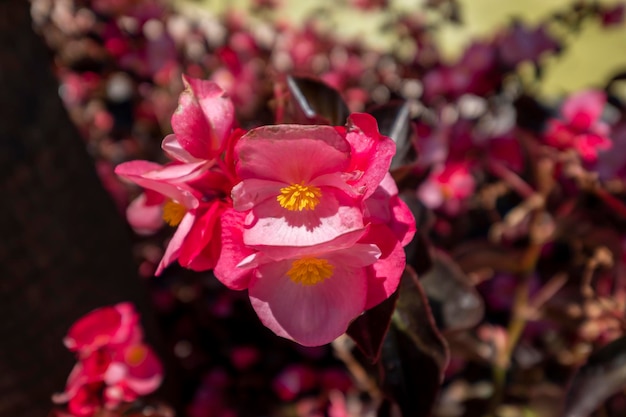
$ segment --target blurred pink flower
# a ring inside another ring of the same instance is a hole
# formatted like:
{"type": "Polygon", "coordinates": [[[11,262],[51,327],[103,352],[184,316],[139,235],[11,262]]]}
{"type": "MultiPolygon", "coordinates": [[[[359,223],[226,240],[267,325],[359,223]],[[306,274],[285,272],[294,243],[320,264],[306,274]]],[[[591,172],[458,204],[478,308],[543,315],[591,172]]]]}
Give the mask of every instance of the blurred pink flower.
{"type": "Polygon", "coordinates": [[[436,167],[425,182],[420,186],[417,192],[420,199],[424,205],[432,209],[440,209],[451,215],[455,215],[461,211],[464,201],[473,194],[476,185],[474,179],[471,174],[467,163],[459,162],[448,162],[447,164],[436,167]]]}
{"type": "Polygon", "coordinates": [[[68,411],[75,416],[91,416],[103,407],[110,410],[115,409],[121,402],[133,402],[140,396],[149,394],[158,388],[162,381],[163,371],[161,363],[150,347],[143,343],[143,332],[139,324],[139,317],[130,303],[121,303],[114,306],[96,309],[80,319],[70,328],[64,342],[69,349],[76,352],[78,361],[68,378],[64,393],[53,395],[53,401],[58,404],[67,403],[68,411]]]}
{"type": "Polygon", "coordinates": [[[604,92],[593,90],[586,90],[574,94],[566,100],[561,109],[561,119],[551,119],[548,124],[547,130],[544,135],[545,142],[549,145],[561,150],[574,149],[581,157],[584,162],[595,162],[598,157],[598,151],[607,150],[612,147],[612,143],[608,136],[610,130],[608,125],[601,121],[600,117],[606,102],[606,96],[604,92]]]}

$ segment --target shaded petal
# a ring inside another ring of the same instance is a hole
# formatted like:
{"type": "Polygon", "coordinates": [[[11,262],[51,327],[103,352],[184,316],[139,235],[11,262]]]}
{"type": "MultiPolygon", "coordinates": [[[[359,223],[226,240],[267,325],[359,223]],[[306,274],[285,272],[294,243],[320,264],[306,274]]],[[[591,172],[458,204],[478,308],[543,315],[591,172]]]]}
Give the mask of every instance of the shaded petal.
{"type": "Polygon", "coordinates": [[[271,198],[275,200],[280,194],[280,189],[288,185],[283,182],[273,181],[262,179],[251,178],[242,181],[233,188],[231,193],[235,210],[242,211],[248,210],[252,208],[256,205],[266,200],[271,198]]]}
{"type": "Polygon", "coordinates": [[[261,252],[257,254],[250,259],[246,259],[247,263],[252,266],[257,266],[261,264],[280,260],[297,258],[307,256],[314,256],[326,254],[330,252],[339,251],[353,247],[366,233],[368,228],[365,227],[344,233],[329,241],[316,245],[301,247],[275,246],[258,245],[253,247],[261,252]]]}
{"type": "Polygon", "coordinates": [[[344,171],[348,166],[350,154],[350,147],[346,140],[333,128],[328,126],[277,125],[260,127],[252,130],[242,137],[235,146],[235,153],[238,159],[236,167],[238,175],[243,179],[256,178],[279,181],[289,184],[300,183],[308,183],[315,177],[329,173],[344,171]]]}
{"type": "Polygon", "coordinates": [[[265,245],[270,246],[311,246],[330,241],[342,234],[363,228],[362,208],[360,202],[350,198],[339,192],[327,188],[322,190],[322,196],[319,203],[314,210],[292,211],[282,208],[276,199],[269,199],[254,207],[245,218],[244,244],[251,246],[265,245]]]}
{"type": "Polygon", "coordinates": [[[396,238],[392,231],[386,225],[371,225],[368,234],[359,242],[374,244],[381,250],[382,254],[380,258],[377,262],[367,268],[367,277],[368,277],[366,309],[373,307],[388,298],[397,288],[406,264],[406,257],[402,245],[396,238]]]}
{"type": "Polygon", "coordinates": [[[165,268],[178,258],[182,245],[195,220],[195,214],[191,212],[187,212],[183,218],[176,231],[170,240],[163,256],[154,275],[159,276],[165,268]]]}
{"type": "Polygon", "coordinates": [[[372,194],[388,172],[391,162],[396,150],[395,144],[392,139],[382,135],[379,132],[376,120],[370,115],[363,113],[353,113],[348,120],[348,129],[346,137],[352,148],[352,152],[350,170],[357,170],[363,172],[363,176],[352,184],[355,188],[365,187],[365,198],[372,194]]]}
{"type": "Polygon", "coordinates": [[[251,302],[263,324],[280,336],[293,340],[305,346],[317,346],[329,343],[345,332],[350,322],[364,310],[366,294],[366,274],[364,268],[348,268],[343,265],[335,265],[333,276],[318,284],[310,286],[304,286],[293,282],[286,274],[292,264],[288,260],[264,265],[258,268],[257,279],[252,282],[249,291],[251,302]]]}
{"type": "Polygon", "coordinates": [[[212,203],[208,204],[208,208],[204,207],[196,211],[196,220],[190,229],[181,246],[178,260],[180,265],[197,271],[208,270],[214,268],[218,259],[220,250],[220,237],[219,220],[223,207],[219,200],[212,203]]]}
{"type": "Polygon", "coordinates": [[[220,220],[221,226],[221,253],[218,259],[214,272],[216,278],[229,288],[236,290],[242,290],[247,288],[253,270],[248,268],[238,268],[237,265],[244,259],[255,252],[254,249],[245,246],[243,242],[243,225],[245,213],[238,212],[232,209],[228,209],[222,213],[220,220]]]}

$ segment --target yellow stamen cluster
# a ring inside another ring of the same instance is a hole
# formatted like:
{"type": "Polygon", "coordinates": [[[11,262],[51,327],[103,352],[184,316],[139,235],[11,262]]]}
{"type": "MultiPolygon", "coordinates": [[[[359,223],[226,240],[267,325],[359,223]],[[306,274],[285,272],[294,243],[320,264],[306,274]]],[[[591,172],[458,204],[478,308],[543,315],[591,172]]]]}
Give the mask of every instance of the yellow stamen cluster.
{"type": "Polygon", "coordinates": [[[184,206],[171,200],[170,200],[163,206],[163,212],[162,217],[165,222],[171,226],[178,226],[182,220],[187,211],[184,206]]]}
{"type": "Polygon", "coordinates": [[[277,196],[277,200],[282,207],[291,211],[314,210],[320,201],[319,199],[322,195],[321,190],[317,187],[309,185],[308,187],[300,184],[293,184],[291,185],[280,189],[280,195],[277,196]]]}
{"type": "Polygon", "coordinates": [[[315,285],[333,276],[334,266],[324,259],[312,258],[304,258],[302,259],[294,260],[291,267],[287,273],[288,277],[294,282],[306,286],[310,286],[315,285]]]}

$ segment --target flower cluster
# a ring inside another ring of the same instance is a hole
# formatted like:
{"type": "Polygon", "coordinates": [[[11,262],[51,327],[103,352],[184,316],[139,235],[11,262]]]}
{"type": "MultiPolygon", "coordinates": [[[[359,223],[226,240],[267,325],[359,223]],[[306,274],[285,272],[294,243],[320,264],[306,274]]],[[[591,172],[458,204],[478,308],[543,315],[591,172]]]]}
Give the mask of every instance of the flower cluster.
{"type": "Polygon", "coordinates": [[[121,303],[116,305],[96,309],[81,318],[71,326],[64,340],[66,347],[76,354],[78,360],[69,377],[64,392],[54,396],[53,401],[57,403],[67,403],[68,411],[75,416],[92,416],[103,407],[110,410],[116,409],[122,403],[135,401],[138,397],[150,394],[158,388],[162,380],[163,371],[161,363],[151,348],[143,342],[143,334],[139,321],[139,317],[130,303],[121,303]]]}
{"type": "Polygon", "coordinates": [[[375,119],[371,115],[355,113],[349,119],[347,127],[291,125],[262,126],[246,132],[234,128],[233,105],[216,83],[184,77],[186,89],[180,96],[179,107],[172,117],[173,134],[164,139],[162,147],[173,161],[163,166],[145,161],[131,161],[118,166],[115,172],[147,189],[129,206],[128,219],[137,230],[152,229],[164,221],[178,227],[170,241],[157,271],[157,275],[176,258],[182,266],[197,270],[215,269],[215,276],[228,287],[237,290],[248,289],[252,304],[263,323],[277,334],[305,345],[321,345],[329,342],[344,332],[355,317],[389,297],[396,289],[405,264],[403,247],[412,239],[415,221],[406,206],[398,197],[398,191],[388,171],[395,149],[395,142],[379,133],[375,119]]]}

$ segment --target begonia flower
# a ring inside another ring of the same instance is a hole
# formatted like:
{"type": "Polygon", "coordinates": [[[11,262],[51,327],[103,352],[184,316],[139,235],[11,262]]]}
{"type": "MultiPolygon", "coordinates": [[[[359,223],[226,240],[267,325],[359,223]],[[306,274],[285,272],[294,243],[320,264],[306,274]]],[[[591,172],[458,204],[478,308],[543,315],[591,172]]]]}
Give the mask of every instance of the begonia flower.
{"type": "Polygon", "coordinates": [[[307,247],[264,246],[260,252],[244,245],[242,227],[245,215],[233,210],[227,210],[222,217],[222,254],[214,271],[216,277],[231,289],[248,289],[252,305],[263,324],[279,335],[306,346],[316,346],[328,343],[346,331],[350,322],[365,310],[374,306],[390,296],[396,289],[405,264],[404,252],[400,243],[386,226],[381,225],[364,228],[345,233],[332,240],[307,247]]]}
{"type": "Polygon", "coordinates": [[[349,129],[324,126],[283,125],[261,127],[252,130],[241,138],[235,147],[237,157],[236,170],[242,181],[233,188],[232,196],[234,209],[247,212],[244,237],[245,244],[251,246],[281,246],[304,247],[331,240],[340,235],[363,227],[362,200],[373,193],[387,171],[395,148],[392,141],[378,133],[375,121],[370,115],[356,115],[351,116],[349,129]]]}
{"type": "Polygon", "coordinates": [[[112,410],[123,402],[132,402],[141,396],[149,394],[158,388],[161,383],[163,375],[163,368],[159,360],[150,347],[143,343],[143,332],[139,323],[139,318],[131,303],[120,303],[116,305],[100,308],[89,313],[73,324],[63,342],[69,349],[76,352],[78,361],[69,375],[64,393],[53,395],[53,401],[58,404],[67,403],[68,410],[73,416],[85,417],[95,415],[100,408],[112,410]]]}
{"type": "Polygon", "coordinates": [[[610,131],[609,126],[600,120],[606,101],[605,93],[595,90],[586,90],[573,95],[566,100],[561,109],[561,119],[551,119],[548,124],[547,130],[544,135],[545,142],[549,145],[561,150],[574,149],[580,156],[584,162],[592,163],[597,160],[599,151],[607,150],[612,147],[612,143],[608,136],[610,131]]]}
{"type": "Polygon", "coordinates": [[[433,209],[440,209],[451,215],[455,215],[462,209],[462,205],[465,200],[473,194],[476,185],[475,181],[470,172],[468,164],[461,162],[450,162],[444,165],[440,165],[434,169],[428,178],[418,189],[417,194],[423,204],[427,207],[433,209]]]}

